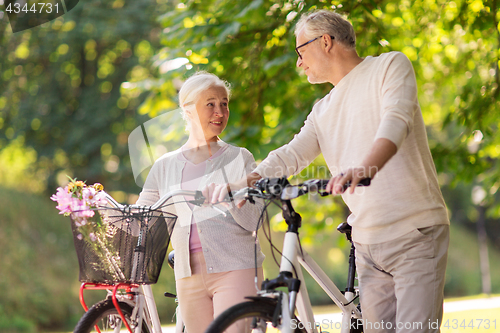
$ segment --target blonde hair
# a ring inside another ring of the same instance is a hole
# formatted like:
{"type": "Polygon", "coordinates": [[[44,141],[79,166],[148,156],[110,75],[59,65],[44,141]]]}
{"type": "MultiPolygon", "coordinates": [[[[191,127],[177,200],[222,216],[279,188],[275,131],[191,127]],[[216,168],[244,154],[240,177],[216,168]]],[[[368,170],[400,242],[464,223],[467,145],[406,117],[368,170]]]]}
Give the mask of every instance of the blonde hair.
{"type": "Polygon", "coordinates": [[[331,11],[322,9],[303,14],[297,23],[295,29],[295,36],[303,29],[305,38],[310,39],[327,34],[334,37],[334,39],[346,48],[355,49],[356,38],[353,26],[345,19],[341,15],[331,11]]]}

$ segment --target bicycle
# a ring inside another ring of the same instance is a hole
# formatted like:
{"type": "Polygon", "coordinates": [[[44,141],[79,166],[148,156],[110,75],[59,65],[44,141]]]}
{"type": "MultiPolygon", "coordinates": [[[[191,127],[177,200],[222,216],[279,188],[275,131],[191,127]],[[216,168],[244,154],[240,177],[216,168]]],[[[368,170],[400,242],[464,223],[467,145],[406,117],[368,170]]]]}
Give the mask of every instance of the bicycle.
{"type": "MultiPolygon", "coordinates": [[[[363,332],[361,306],[355,303],[359,296],[358,289],[355,285],[356,276],[355,257],[355,250],[351,237],[351,227],[345,222],[339,225],[337,230],[345,235],[351,244],[347,285],[344,292],[340,291],[319,266],[306,252],[300,245],[299,230],[301,223],[301,216],[294,211],[291,200],[311,192],[317,192],[322,196],[328,195],[324,190],[329,180],[313,179],[295,186],[291,185],[284,176],[283,178],[265,178],[258,181],[255,188],[247,188],[232,194],[233,198],[243,198],[251,202],[256,198],[261,198],[266,201],[265,210],[270,203],[274,203],[282,209],[284,219],[288,226],[284,241],[278,278],[263,281],[261,290],[256,297],[248,297],[248,301],[235,305],[222,313],[210,324],[205,333],[217,333],[224,332],[234,324],[245,325],[254,332],[266,332],[267,328],[271,326],[282,332],[318,332],[318,325],[321,332],[322,325],[315,322],[310,301],[300,265],[302,265],[341,310],[343,314],[340,327],[335,323],[335,327],[331,327],[333,323],[327,328],[340,328],[343,333],[358,333],[363,332]],[[276,288],[287,287],[288,293],[276,288]],[[297,309],[298,318],[294,316],[297,309]]],[[[360,182],[359,186],[366,186],[370,185],[370,179],[366,178],[360,182]]],[[[344,189],[350,186],[349,182],[344,189]]]]}
{"type": "MultiPolygon", "coordinates": [[[[151,206],[121,205],[108,194],[106,196],[109,206],[96,209],[110,225],[109,238],[101,246],[107,257],[96,255],[95,249],[82,239],[78,238],[74,221],[72,222],[75,243],[80,267],[80,301],[86,313],[82,316],[75,328],[74,333],[105,332],[119,332],[123,329],[131,333],[162,333],[161,325],[151,287],[157,281],[167,250],[171,233],[177,217],[162,211],[169,199],[178,195],[195,197],[187,202],[201,206],[205,200],[200,191],[175,190],[166,194],[151,206]],[[95,304],[89,309],[84,299],[84,290],[107,290],[108,294],[105,299],[95,304]]],[[[176,312],[176,333],[184,332],[184,327],[178,306],[176,312]]],[[[172,268],[174,264],[173,251],[169,255],[168,261],[172,268]]],[[[166,297],[176,298],[175,294],[165,293],[166,297]]]]}

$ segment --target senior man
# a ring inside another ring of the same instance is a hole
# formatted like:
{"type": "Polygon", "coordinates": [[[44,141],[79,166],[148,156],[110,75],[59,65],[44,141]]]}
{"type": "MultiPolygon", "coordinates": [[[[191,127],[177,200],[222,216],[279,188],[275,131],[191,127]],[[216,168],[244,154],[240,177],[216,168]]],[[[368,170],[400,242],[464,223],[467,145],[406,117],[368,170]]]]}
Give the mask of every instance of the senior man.
{"type": "Polygon", "coordinates": [[[274,151],[249,175],[237,183],[206,187],[203,194],[213,203],[221,201],[229,188],[233,190],[252,185],[261,177],[278,177],[298,174],[321,153],[333,175],[327,187],[328,192],[341,195],[352,213],[348,218],[355,246],[364,328],[364,332],[438,332],[442,318],[444,281],[449,239],[449,222],[445,205],[438,183],[435,168],[428,145],[425,127],[417,98],[417,87],[413,68],[407,57],[399,51],[361,58],[356,51],[354,29],[350,23],[335,12],[320,10],[304,14],[295,27],[297,66],[303,69],[310,83],[315,84],[329,82],[335,87],[314,106],[301,130],[289,143],[274,151]],[[371,186],[362,189],[355,186],[364,177],[373,178],[371,186]],[[342,187],[349,180],[353,186],[343,194],[342,187]]]}

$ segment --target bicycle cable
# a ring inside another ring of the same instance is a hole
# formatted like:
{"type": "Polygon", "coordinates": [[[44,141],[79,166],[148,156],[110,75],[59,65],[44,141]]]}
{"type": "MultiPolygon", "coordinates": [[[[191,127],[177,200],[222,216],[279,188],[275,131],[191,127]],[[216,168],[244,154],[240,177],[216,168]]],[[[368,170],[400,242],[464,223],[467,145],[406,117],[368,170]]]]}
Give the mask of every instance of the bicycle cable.
{"type": "Polygon", "coordinates": [[[266,219],[268,219],[267,208],[270,204],[270,202],[268,203],[267,204],[264,200],[264,206],[260,214],[256,228],[255,232],[254,253],[255,278],[256,287],[257,291],[261,289],[260,288],[257,284],[258,278],[258,266],[257,261],[258,251],[257,247],[258,241],[258,234],[257,234],[261,224],[264,226],[264,222],[262,222],[266,219]]]}
{"type": "MultiPolygon", "coordinates": [[[[281,257],[286,259],[290,264],[292,267],[296,277],[297,276],[298,276],[296,267],[295,266],[293,262],[288,258],[283,256],[283,253],[272,243],[271,234],[270,220],[268,219],[267,218],[268,224],[268,230],[269,234],[265,233],[265,228],[263,227],[264,234],[269,242],[271,247],[271,253],[275,262],[278,267],[280,267],[280,264],[277,259],[275,255],[275,251],[278,252],[281,257]]],[[[274,203],[281,211],[282,209],[281,205],[274,200],[273,199],[269,199],[268,198],[269,202],[268,206],[270,203],[274,203]]]]}

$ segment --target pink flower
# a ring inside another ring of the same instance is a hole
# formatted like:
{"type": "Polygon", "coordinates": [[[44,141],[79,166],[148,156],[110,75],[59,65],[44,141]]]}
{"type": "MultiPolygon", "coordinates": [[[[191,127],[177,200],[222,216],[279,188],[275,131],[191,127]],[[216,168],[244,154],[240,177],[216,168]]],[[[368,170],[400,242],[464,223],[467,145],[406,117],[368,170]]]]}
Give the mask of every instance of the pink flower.
{"type": "Polygon", "coordinates": [[[100,191],[95,194],[95,207],[104,207],[108,205],[107,199],[106,198],[106,194],[104,191],[100,191]]]}
{"type": "MultiPolygon", "coordinates": [[[[90,207],[86,204],[85,200],[81,200],[77,198],[72,198],[70,206],[70,211],[72,214],[74,218],[81,219],[86,219],[94,216],[95,214],[96,213],[92,210],[88,208],[90,207]]],[[[86,222],[81,221],[82,222],[80,222],[83,226],[86,222]]]]}
{"type": "Polygon", "coordinates": [[[96,194],[97,191],[92,187],[87,187],[82,190],[82,196],[84,201],[91,207],[95,207],[97,199],[96,194]]]}
{"type": "Polygon", "coordinates": [[[93,242],[97,241],[96,240],[96,235],[94,233],[90,233],[89,236],[90,240],[93,242]]]}
{"type": "MultiPolygon", "coordinates": [[[[77,182],[73,180],[64,188],[58,187],[56,193],[51,196],[50,199],[57,202],[56,208],[63,214],[66,216],[71,216],[74,223],[77,228],[83,227],[89,223],[93,223],[97,221],[97,225],[100,225],[99,220],[101,218],[100,214],[96,216],[95,208],[101,206],[107,206],[106,193],[102,191],[102,185],[96,184],[99,186],[85,186],[84,182],[77,182]]],[[[96,237],[93,233],[90,237],[94,242],[96,237]]],[[[80,235],[79,237],[84,237],[80,235]]]]}
{"type": "Polygon", "coordinates": [[[55,207],[59,210],[60,210],[60,214],[64,214],[71,213],[71,211],[72,203],[73,199],[71,195],[67,190],[60,187],[57,190],[56,194],[52,195],[50,199],[57,202],[59,204],[55,207]]]}
{"type": "Polygon", "coordinates": [[[71,197],[71,193],[70,195],[66,190],[61,187],[58,187],[56,193],[51,196],[50,199],[54,201],[58,201],[61,200],[66,197],[71,197]]]}

